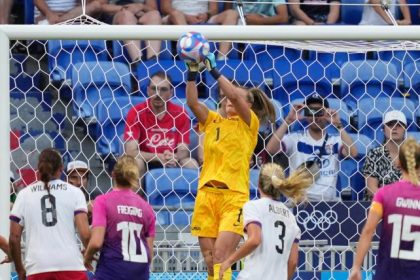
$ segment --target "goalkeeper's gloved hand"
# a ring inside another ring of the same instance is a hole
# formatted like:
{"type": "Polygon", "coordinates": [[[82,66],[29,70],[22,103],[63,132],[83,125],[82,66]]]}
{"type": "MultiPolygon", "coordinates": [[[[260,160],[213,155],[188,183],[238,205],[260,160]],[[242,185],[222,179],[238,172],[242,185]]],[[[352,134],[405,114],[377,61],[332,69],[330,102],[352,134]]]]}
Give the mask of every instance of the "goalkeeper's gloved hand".
{"type": "Polygon", "coordinates": [[[190,61],[185,63],[188,70],[187,79],[189,81],[196,81],[197,76],[199,71],[199,64],[196,62],[190,61]]]}
{"type": "Polygon", "coordinates": [[[205,58],[204,62],[208,71],[210,71],[216,68],[217,67],[216,58],[214,54],[213,53],[209,53],[205,58]]]}
{"type": "Polygon", "coordinates": [[[191,62],[187,62],[185,63],[189,72],[199,72],[199,64],[197,62],[189,61],[191,62]]]}
{"type": "Polygon", "coordinates": [[[207,69],[216,81],[218,79],[221,75],[218,70],[217,67],[216,58],[214,54],[213,53],[209,53],[206,57],[204,61],[205,64],[207,69]]]}

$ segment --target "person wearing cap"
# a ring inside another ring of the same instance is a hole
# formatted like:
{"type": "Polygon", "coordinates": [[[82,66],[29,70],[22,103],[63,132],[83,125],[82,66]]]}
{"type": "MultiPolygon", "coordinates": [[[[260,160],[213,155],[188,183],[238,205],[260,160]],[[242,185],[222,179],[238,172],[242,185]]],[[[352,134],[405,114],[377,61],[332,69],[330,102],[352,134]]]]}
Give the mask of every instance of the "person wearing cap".
{"type": "Polygon", "coordinates": [[[401,145],[406,139],[407,119],[405,115],[400,111],[394,110],[388,112],[384,115],[383,122],[384,142],[378,147],[371,149],[367,154],[363,170],[363,174],[366,179],[366,185],[365,200],[371,200],[373,196],[381,186],[397,182],[401,176],[401,172],[398,159],[399,149],[401,145]]]}
{"type": "Polygon", "coordinates": [[[100,194],[96,191],[89,193],[87,189],[88,187],[88,183],[90,172],[89,168],[86,162],[80,160],[76,160],[68,163],[66,168],[67,182],[72,185],[81,189],[85,197],[87,203],[88,209],[88,219],[90,225],[92,214],[92,203],[96,196],[100,194]]]}
{"type": "Polygon", "coordinates": [[[356,157],[358,153],[357,149],[348,133],[345,130],[341,122],[339,115],[336,111],[329,108],[329,104],[327,99],[322,97],[318,94],[313,94],[306,99],[304,104],[294,104],[282,125],[276,131],[271,138],[266,148],[268,153],[273,156],[282,152],[289,157],[289,161],[290,173],[306,162],[316,159],[320,160],[320,169],[317,177],[314,183],[307,191],[307,196],[309,201],[334,201],[338,200],[336,193],[336,185],[338,176],[339,162],[339,156],[348,157],[356,157]],[[303,121],[308,123],[304,130],[287,134],[289,127],[297,121],[303,121]],[[325,128],[331,124],[338,130],[338,135],[329,135],[325,128]]]}

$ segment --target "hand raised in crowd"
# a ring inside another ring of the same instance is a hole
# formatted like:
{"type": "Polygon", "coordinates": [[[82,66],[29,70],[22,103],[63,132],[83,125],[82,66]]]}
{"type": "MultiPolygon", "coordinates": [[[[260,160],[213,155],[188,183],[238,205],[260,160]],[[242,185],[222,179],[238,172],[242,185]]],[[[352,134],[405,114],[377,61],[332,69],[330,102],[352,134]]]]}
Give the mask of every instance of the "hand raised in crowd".
{"type": "Polygon", "coordinates": [[[324,119],[325,117],[327,121],[336,127],[339,126],[341,126],[341,120],[339,114],[336,110],[329,108],[327,110],[326,108],[326,113],[324,115],[324,119]]]}
{"type": "Polygon", "coordinates": [[[290,125],[291,124],[297,120],[299,120],[303,119],[303,116],[300,114],[301,110],[306,106],[303,104],[299,103],[297,104],[293,104],[293,105],[286,118],[285,119],[286,123],[290,125]]]}

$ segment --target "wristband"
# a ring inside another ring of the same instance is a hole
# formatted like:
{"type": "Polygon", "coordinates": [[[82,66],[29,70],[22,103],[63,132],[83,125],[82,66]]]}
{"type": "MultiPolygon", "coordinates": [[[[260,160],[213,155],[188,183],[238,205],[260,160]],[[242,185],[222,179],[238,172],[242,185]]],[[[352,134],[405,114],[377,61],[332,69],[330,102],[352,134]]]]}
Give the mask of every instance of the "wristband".
{"type": "Polygon", "coordinates": [[[187,80],[188,81],[193,81],[195,82],[197,78],[198,72],[194,72],[188,71],[187,80]]]}
{"type": "Polygon", "coordinates": [[[218,68],[214,68],[210,70],[210,73],[215,80],[218,80],[221,75],[217,69],[218,68]]]}

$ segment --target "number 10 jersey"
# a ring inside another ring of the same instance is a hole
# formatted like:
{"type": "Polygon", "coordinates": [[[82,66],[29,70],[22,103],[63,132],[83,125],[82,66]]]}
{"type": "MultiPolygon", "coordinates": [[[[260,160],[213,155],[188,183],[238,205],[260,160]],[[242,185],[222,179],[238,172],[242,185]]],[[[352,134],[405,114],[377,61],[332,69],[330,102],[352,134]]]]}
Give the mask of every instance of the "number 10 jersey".
{"type": "Polygon", "coordinates": [[[258,200],[250,201],[244,205],[244,228],[251,223],[257,223],[261,228],[261,242],[254,252],[245,259],[244,268],[238,276],[237,280],[260,279],[287,279],[289,257],[292,245],[300,240],[300,230],[296,222],[295,215],[282,203],[265,197],[258,200]]]}

